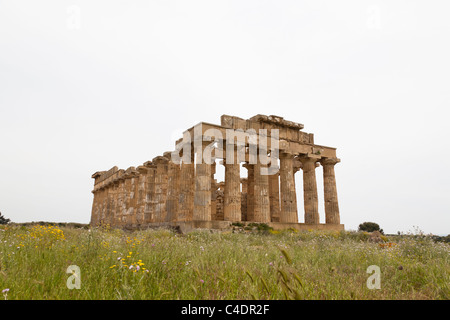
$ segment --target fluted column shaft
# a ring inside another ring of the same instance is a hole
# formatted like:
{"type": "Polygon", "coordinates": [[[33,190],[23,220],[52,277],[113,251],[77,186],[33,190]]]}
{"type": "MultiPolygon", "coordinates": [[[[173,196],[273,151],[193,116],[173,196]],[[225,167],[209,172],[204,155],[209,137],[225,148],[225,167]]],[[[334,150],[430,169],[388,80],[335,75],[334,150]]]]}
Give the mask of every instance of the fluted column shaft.
{"type": "Polygon", "coordinates": [[[166,218],[167,213],[166,209],[167,191],[167,182],[168,176],[167,178],[168,168],[168,159],[160,156],[155,158],[152,162],[156,165],[155,184],[155,222],[164,222],[166,218]]]}
{"type": "Polygon", "coordinates": [[[254,218],[254,184],[255,186],[254,164],[249,164],[247,163],[243,165],[245,166],[243,167],[247,168],[247,192],[246,221],[255,221],[254,218]]]}
{"type": "Polygon", "coordinates": [[[155,222],[155,209],[156,205],[155,196],[155,186],[156,166],[150,163],[146,166],[148,167],[147,182],[147,190],[145,202],[146,202],[144,213],[144,219],[145,223],[155,222]]]}
{"type": "Polygon", "coordinates": [[[258,163],[254,165],[254,193],[253,197],[254,201],[254,214],[253,221],[257,222],[261,222],[265,223],[270,222],[270,210],[269,187],[269,176],[266,174],[262,174],[261,169],[265,167],[267,173],[267,165],[260,164],[258,160],[258,163]]]}
{"type": "Polygon", "coordinates": [[[211,166],[211,220],[219,220],[217,214],[217,192],[218,186],[214,177],[214,176],[216,172],[216,164],[214,161],[211,166]]]}
{"type": "Polygon", "coordinates": [[[171,222],[177,220],[178,204],[179,187],[180,173],[180,165],[169,161],[168,168],[168,176],[167,195],[167,199],[166,206],[167,212],[166,221],[171,222]]]}
{"type": "Polygon", "coordinates": [[[116,206],[112,223],[111,224],[115,226],[119,225],[120,223],[120,218],[123,214],[123,199],[124,193],[123,195],[124,178],[120,176],[116,182],[116,206]]]}
{"type": "Polygon", "coordinates": [[[126,179],[127,180],[125,177],[125,173],[124,175],[120,181],[119,188],[119,210],[117,218],[115,224],[121,226],[123,221],[126,214],[127,204],[126,179]]]}
{"type": "Polygon", "coordinates": [[[321,160],[321,163],[323,167],[324,193],[326,224],[340,224],[340,218],[338,202],[336,183],[334,165],[341,161],[338,159],[329,158],[321,160]]]}
{"type": "Polygon", "coordinates": [[[195,174],[194,157],[194,153],[191,149],[191,159],[186,162],[182,162],[180,169],[180,173],[179,194],[178,214],[177,221],[191,221],[193,217],[194,203],[195,174]]]}
{"type": "Polygon", "coordinates": [[[280,153],[280,178],[281,200],[281,212],[280,221],[287,223],[298,223],[297,206],[293,164],[294,160],[294,155],[287,153],[280,153]]]}
{"type": "Polygon", "coordinates": [[[138,183],[137,195],[136,208],[136,223],[140,224],[144,223],[145,219],[145,214],[144,216],[146,200],[147,184],[147,177],[148,169],[145,167],[140,166],[142,167],[138,167],[139,174],[138,183]]]}
{"type": "Polygon", "coordinates": [[[317,187],[315,171],[317,159],[308,157],[303,157],[299,159],[302,163],[303,175],[304,205],[305,215],[305,224],[319,224],[318,199],[317,187]]]}
{"type": "Polygon", "coordinates": [[[130,223],[131,216],[132,212],[131,201],[132,203],[132,178],[130,174],[127,174],[125,178],[125,185],[124,183],[125,191],[125,205],[124,214],[122,217],[122,224],[125,224],[130,223]]]}
{"type": "MultiPolygon", "coordinates": [[[[234,155],[234,161],[233,158],[231,163],[224,162],[225,166],[225,179],[224,202],[224,221],[241,221],[241,203],[240,180],[240,163],[239,165],[236,149],[234,155]]],[[[235,148],[234,144],[226,147],[229,148],[235,148]]]]}
{"type": "Polygon", "coordinates": [[[136,224],[137,220],[137,210],[138,208],[137,203],[138,203],[137,199],[138,195],[139,179],[139,175],[137,171],[134,171],[131,178],[130,197],[130,201],[129,216],[128,223],[133,225],[136,224]]]}
{"type": "Polygon", "coordinates": [[[202,142],[201,146],[196,150],[198,157],[198,159],[202,156],[202,160],[197,161],[196,165],[195,176],[195,184],[194,205],[193,220],[206,221],[211,220],[211,164],[206,162],[203,156],[205,153],[205,148],[209,143],[202,142]]]}
{"type": "Polygon", "coordinates": [[[270,209],[271,221],[274,222],[280,222],[280,198],[279,175],[280,177],[279,172],[272,174],[268,176],[269,182],[269,191],[270,209]]]}

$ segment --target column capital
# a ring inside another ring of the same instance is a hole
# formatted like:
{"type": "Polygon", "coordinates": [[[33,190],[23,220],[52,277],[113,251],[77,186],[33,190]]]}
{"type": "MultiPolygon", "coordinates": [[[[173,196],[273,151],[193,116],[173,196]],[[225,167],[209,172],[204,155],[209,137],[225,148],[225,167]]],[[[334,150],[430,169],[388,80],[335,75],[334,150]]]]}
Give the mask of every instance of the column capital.
{"type": "Polygon", "coordinates": [[[306,155],[300,155],[295,158],[297,159],[303,164],[311,162],[317,163],[316,162],[320,161],[320,156],[312,155],[313,154],[310,154],[306,155]]]}
{"type": "Polygon", "coordinates": [[[319,161],[322,166],[329,165],[333,165],[333,166],[340,162],[341,160],[338,158],[321,158],[323,159],[319,159],[321,160],[319,161]]]}
{"type": "Polygon", "coordinates": [[[294,157],[295,155],[294,153],[286,150],[280,150],[279,153],[279,157],[281,158],[285,158],[294,157]]]}

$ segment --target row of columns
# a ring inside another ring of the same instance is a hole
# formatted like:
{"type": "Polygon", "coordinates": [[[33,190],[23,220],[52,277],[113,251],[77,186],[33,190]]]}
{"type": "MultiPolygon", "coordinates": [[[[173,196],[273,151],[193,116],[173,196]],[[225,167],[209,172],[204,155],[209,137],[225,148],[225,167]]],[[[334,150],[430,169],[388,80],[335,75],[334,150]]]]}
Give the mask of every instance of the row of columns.
{"type": "MultiPolygon", "coordinates": [[[[132,168],[121,174],[106,186],[95,192],[93,212],[96,211],[97,222],[108,223],[112,225],[137,224],[156,222],[171,222],[196,220],[207,221],[215,217],[214,181],[215,163],[211,164],[200,161],[194,164],[194,152],[191,152],[191,162],[176,164],[170,161],[170,152],[155,158],[136,169],[132,168]]],[[[305,224],[319,224],[318,199],[315,169],[320,163],[323,167],[326,224],[340,224],[334,165],[340,161],[337,159],[298,156],[285,152],[280,152],[279,158],[280,164],[278,172],[267,175],[261,174],[262,168],[267,169],[267,165],[243,163],[249,174],[242,187],[247,193],[246,221],[273,222],[298,223],[295,172],[302,168],[303,176],[305,224]]],[[[225,169],[225,182],[223,202],[223,220],[228,221],[242,221],[240,164],[237,160],[237,152],[233,152],[235,156],[232,163],[223,162],[225,169]]],[[[202,144],[201,149],[195,150],[202,155],[207,144],[202,144]]]]}
{"type": "MultiPolygon", "coordinates": [[[[334,166],[340,159],[320,158],[304,156],[296,157],[292,154],[281,152],[280,156],[279,181],[277,174],[263,175],[261,169],[268,166],[260,163],[253,164],[245,163],[244,167],[248,169],[247,187],[247,221],[298,223],[296,192],[294,174],[299,169],[294,167],[294,160],[297,159],[303,172],[303,180],[305,224],[319,224],[318,197],[315,170],[319,163],[323,166],[324,182],[325,214],[327,224],[339,224],[340,222],[334,166]]],[[[223,161],[225,167],[224,216],[224,221],[241,221],[241,193],[240,164],[237,160],[237,152],[234,152],[234,160],[231,164],[223,161]]],[[[204,162],[196,165],[195,176],[193,220],[211,220],[211,194],[212,190],[211,183],[211,165],[204,162]]],[[[200,150],[203,154],[204,149],[200,150]]]]}

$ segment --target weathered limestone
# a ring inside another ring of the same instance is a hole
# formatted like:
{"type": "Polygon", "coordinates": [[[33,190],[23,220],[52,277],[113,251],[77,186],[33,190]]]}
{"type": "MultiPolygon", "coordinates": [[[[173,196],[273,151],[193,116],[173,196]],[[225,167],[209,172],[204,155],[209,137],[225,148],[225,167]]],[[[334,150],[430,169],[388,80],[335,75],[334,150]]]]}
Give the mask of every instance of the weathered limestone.
{"type": "Polygon", "coordinates": [[[303,176],[304,204],[305,216],[305,224],[319,224],[318,199],[316,177],[315,173],[316,163],[318,159],[315,157],[307,157],[301,157],[298,159],[302,162],[303,176]]]}
{"type": "Polygon", "coordinates": [[[179,201],[177,221],[191,221],[193,217],[194,201],[194,191],[195,183],[194,179],[195,175],[194,158],[194,152],[191,152],[191,158],[189,162],[182,161],[180,169],[180,182],[179,201]]]}
{"type": "Polygon", "coordinates": [[[138,180],[137,196],[136,211],[136,223],[139,224],[143,224],[145,221],[146,194],[147,186],[147,180],[148,168],[144,166],[138,166],[137,169],[139,173],[138,180]]]}
{"type": "MultiPolygon", "coordinates": [[[[178,199],[180,183],[180,164],[169,161],[168,166],[168,170],[167,175],[168,179],[167,184],[167,194],[166,207],[167,215],[165,221],[172,222],[177,220],[178,204],[178,199]]],[[[164,156],[169,159],[169,155],[165,153],[164,156]]]]}
{"type": "Polygon", "coordinates": [[[294,169],[293,163],[294,161],[294,157],[291,153],[280,153],[280,182],[281,204],[281,208],[280,221],[288,223],[298,223],[297,206],[297,201],[295,188],[294,169]]]}
{"type": "Polygon", "coordinates": [[[334,158],[325,158],[320,161],[323,168],[324,193],[326,224],[340,224],[340,219],[338,201],[336,183],[334,165],[340,162],[340,159],[334,158]]]}
{"type": "Polygon", "coordinates": [[[107,224],[114,227],[131,228],[140,228],[152,226],[167,226],[219,228],[241,221],[267,223],[276,229],[291,228],[297,229],[344,230],[340,220],[334,165],[340,161],[336,156],[336,149],[315,144],[313,134],[302,132],[303,125],[289,121],[277,116],[256,115],[247,120],[223,114],[220,126],[203,122],[185,131],[182,138],[176,142],[176,151],[165,153],[135,168],[131,167],[125,170],[114,167],[107,171],[100,171],[93,174],[94,183],[91,225],[107,224]],[[320,224],[315,167],[322,164],[324,185],[325,223],[320,224]],[[295,179],[295,173],[301,168],[303,172],[304,223],[299,223],[295,179]],[[225,176],[222,182],[216,180],[216,158],[225,166],[225,176]],[[247,169],[247,178],[240,178],[240,163],[247,169]]]}
{"type": "Polygon", "coordinates": [[[267,165],[258,163],[254,165],[254,180],[253,209],[253,221],[265,223],[270,222],[270,211],[269,188],[269,176],[265,174],[262,174],[262,169],[267,168],[267,165]]]}
{"type": "Polygon", "coordinates": [[[147,175],[147,184],[145,205],[144,216],[144,223],[155,222],[155,210],[156,206],[155,193],[155,184],[156,170],[156,166],[150,160],[144,164],[148,168],[147,175]]]}
{"type": "Polygon", "coordinates": [[[240,179],[241,183],[241,190],[242,188],[241,195],[241,221],[247,221],[247,196],[248,182],[247,184],[248,179],[246,178],[242,178],[240,179]]]}
{"type": "Polygon", "coordinates": [[[245,163],[244,166],[247,170],[247,184],[246,188],[247,192],[247,202],[246,211],[247,219],[244,221],[255,221],[254,206],[254,183],[255,179],[254,170],[254,165],[252,164],[245,163]]]}
{"type": "Polygon", "coordinates": [[[167,192],[168,170],[168,164],[169,160],[165,157],[159,156],[152,160],[152,163],[156,165],[155,184],[155,218],[155,222],[162,222],[166,220],[167,211],[166,208],[167,192]]]}
{"type": "Polygon", "coordinates": [[[195,180],[194,208],[193,215],[193,220],[207,221],[211,220],[211,163],[208,163],[210,159],[203,158],[202,156],[205,152],[205,150],[209,143],[202,143],[201,147],[195,152],[199,155],[196,163],[195,180]]]}
{"type": "MultiPolygon", "coordinates": [[[[234,154],[231,163],[225,162],[225,181],[224,204],[224,221],[241,221],[241,205],[240,170],[240,164],[237,156],[237,152],[233,152],[234,154]]],[[[227,148],[235,148],[233,144],[232,146],[227,146],[227,148]]]]}
{"type": "Polygon", "coordinates": [[[269,182],[269,192],[270,210],[271,222],[280,222],[280,194],[279,179],[280,175],[278,170],[276,173],[272,173],[268,176],[269,182]]]}

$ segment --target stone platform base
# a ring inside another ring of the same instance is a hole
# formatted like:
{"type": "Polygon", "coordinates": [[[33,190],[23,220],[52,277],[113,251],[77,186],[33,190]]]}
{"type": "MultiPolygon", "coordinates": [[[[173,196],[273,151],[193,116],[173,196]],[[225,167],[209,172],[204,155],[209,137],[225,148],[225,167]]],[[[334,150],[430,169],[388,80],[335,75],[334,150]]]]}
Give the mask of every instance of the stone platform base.
{"type": "MultiPolygon", "coordinates": [[[[123,228],[130,230],[141,230],[151,228],[164,228],[175,229],[183,233],[185,233],[196,230],[205,229],[219,230],[220,231],[233,230],[232,222],[228,221],[219,221],[216,220],[212,221],[196,221],[174,222],[159,222],[136,225],[128,225],[123,228]]],[[[294,223],[271,222],[266,224],[276,230],[280,230],[293,229],[301,231],[321,230],[326,231],[340,231],[344,230],[344,224],[316,224],[294,223]]],[[[257,222],[251,222],[245,221],[241,224],[247,225],[251,223],[259,223],[257,222]]]]}

